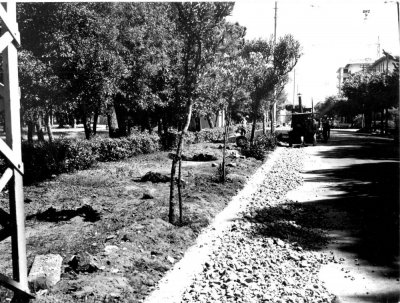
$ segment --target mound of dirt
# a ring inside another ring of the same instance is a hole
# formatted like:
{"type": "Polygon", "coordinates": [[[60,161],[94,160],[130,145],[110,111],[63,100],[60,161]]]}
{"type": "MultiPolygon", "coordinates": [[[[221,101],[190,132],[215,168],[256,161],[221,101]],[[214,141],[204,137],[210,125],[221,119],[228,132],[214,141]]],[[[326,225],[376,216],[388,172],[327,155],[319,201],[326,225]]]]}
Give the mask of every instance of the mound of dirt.
{"type": "Polygon", "coordinates": [[[182,160],[187,161],[194,161],[205,162],[218,160],[219,159],[215,156],[210,154],[199,153],[192,156],[193,157],[182,156],[182,160]]]}
{"type": "Polygon", "coordinates": [[[170,182],[170,177],[156,172],[148,171],[144,176],[140,178],[140,182],[147,182],[149,181],[153,183],[165,183],[170,182]]]}

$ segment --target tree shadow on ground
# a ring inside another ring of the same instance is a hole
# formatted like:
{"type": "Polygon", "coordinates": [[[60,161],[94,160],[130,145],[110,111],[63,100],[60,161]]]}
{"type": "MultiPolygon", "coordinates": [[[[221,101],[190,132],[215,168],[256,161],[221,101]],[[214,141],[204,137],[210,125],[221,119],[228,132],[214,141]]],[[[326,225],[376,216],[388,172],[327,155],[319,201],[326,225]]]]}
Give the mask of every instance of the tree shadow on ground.
{"type": "Polygon", "coordinates": [[[331,229],[345,231],[357,240],[341,247],[341,249],[355,253],[361,258],[373,265],[378,265],[396,269],[398,276],[399,248],[399,172],[399,146],[389,139],[371,136],[358,136],[354,134],[339,133],[339,138],[331,143],[335,148],[319,152],[318,156],[325,160],[338,159],[341,166],[331,169],[323,169],[306,172],[305,181],[318,182],[330,182],[328,189],[341,193],[333,196],[331,200],[323,201],[314,201],[319,207],[324,209],[331,214],[326,222],[331,229]],[[338,216],[338,220],[333,219],[334,215],[338,216]],[[354,159],[353,163],[348,161],[354,159]]]}
{"type": "Polygon", "coordinates": [[[268,207],[257,210],[253,217],[246,217],[246,219],[254,223],[257,223],[254,228],[255,234],[259,236],[280,238],[281,239],[293,243],[295,242],[305,249],[319,249],[327,245],[328,238],[321,227],[320,223],[326,215],[316,207],[311,205],[305,205],[300,203],[287,201],[289,202],[273,207],[268,207]]]}
{"type": "Polygon", "coordinates": [[[85,205],[81,207],[73,210],[57,210],[52,207],[48,208],[46,211],[38,213],[33,215],[27,216],[26,220],[35,219],[40,221],[55,222],[68,221],[77,216],[80,216],[84,218],[84,221],[93,222],[99,221],[101,217],[99,212],[95,210],[89,205],[85,205]]]}
{"type": "Polygon", "coordinates": [[[356,240],[340,248],[343,250],[353,252],[363,259],[372,264],[393,267],[399,255],[399,169],[398,162],[384,162],[356,164],[339,169],[323,170],[308,172],[314,176],[306,180],[316,182],[327,179],[332,183],[328,188],[341,193],[330,197],[326,200],[314,201],[305,204],[313,205],[325,213],[325,219],[319,223],[323,229],[345,231],[356,240]]]}
{"type": "Polygon", "coordinates": [[[331,138],[326,145],[331,146],[335,146],[333,149],[321,151],[318,155],[324,158],[350,158],[360,160],[386,160],[399,161],[399,145],[392,139],[370,135],[353,133],[337,130],[335,130],[331,138]]]}
{"type": "Polygon", "coordinates": [[[352,140],[332,141],[331,145],[339,145],[327,150],[321,150],[319,156],[323,159],[338,159],[338,164],[331,169],[322,169],[305,172],[305,182],[323,182],[327,190],[321,198],[305,202],[291,202],[258,210],[252,218],[247,218],[258,223],[255,228],[255,233],[260,236],[277,237],[289,241],[294,241],[306,248],[313,249],[323,249],[328,241],[341,241],[338,245],[338,249],[355,254],[358,259],[366,261],[369,265],[376,265],[387,269],[386,273],[394,277],[398,277],[399,247],[399,173],[398,148],[393,148],[391,141],[384,144],[378,144],[374,141],[359,141],[349,137],[352,140]],[[345,242],[340,236],[346,234],[345,242]]]}
{"type": "Polygon", "coordinates": [[[369,303],[368,302],[374,303],[378,302],[391,303],[398,303],[400,298],[399,290],[392,290],[394,291],[375,293],[374,295],[370,295],[370,294],[362,296],[358,295],[350,298],[354,298],[359,302],[369,303]]]}

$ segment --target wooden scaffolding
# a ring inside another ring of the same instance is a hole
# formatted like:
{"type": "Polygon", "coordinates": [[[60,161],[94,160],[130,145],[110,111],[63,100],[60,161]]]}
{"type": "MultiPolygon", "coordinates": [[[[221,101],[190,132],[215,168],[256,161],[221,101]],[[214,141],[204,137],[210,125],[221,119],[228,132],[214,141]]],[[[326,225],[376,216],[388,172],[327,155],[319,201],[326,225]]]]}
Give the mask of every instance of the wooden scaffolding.
{"type": "Polygon", "coordinates": [[[11,236],[11,246],[13,279],[0,273],[0,283],[7,288],[14,291],[14,295],[13,302],[28,302],[33,297],[29,291],[27,277],[27,266],[25,232],[25,223],[23,189],[23,166],[21,152],[20,106],[18,76],[18,71],[17,48],[20,44],[20,39],[16,17],[16,2],[0,3],[1,32],[0,43],[0,50],[2,54],[2,62],[3,78],[0,84],[0,94],[4,103],[5,126],[6,138],[5,142],[0,138],[0,152],[6,160],[8,167],[0,178],[0,190],[3,190],[6,185],[8,185],[9,197],[9,213],[0,208],[0,224],[2,228],[0,231],[0,242],[11,236]]]}

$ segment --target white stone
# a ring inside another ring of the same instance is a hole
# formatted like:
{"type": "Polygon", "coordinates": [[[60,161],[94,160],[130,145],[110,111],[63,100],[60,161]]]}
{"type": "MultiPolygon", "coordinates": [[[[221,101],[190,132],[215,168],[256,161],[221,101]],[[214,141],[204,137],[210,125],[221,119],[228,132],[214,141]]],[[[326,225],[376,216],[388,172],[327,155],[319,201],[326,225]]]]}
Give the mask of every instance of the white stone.
{"type": "Polygon", "coordinates": [[[59,280],[60,282],[61,273],[62,257],[57,254],[49,254],[45,255],[37,255],[34,260],[33,264],[28,277],[28,282],[34,292],[40,289],[47,289],[52,286],[54,286],[59,280]]]}

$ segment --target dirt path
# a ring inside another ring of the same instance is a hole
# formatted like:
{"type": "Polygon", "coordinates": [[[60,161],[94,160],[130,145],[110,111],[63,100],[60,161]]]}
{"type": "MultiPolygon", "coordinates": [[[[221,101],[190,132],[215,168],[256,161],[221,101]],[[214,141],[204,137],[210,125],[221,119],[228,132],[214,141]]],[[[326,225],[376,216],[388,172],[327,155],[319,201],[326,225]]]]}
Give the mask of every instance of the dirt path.
{"type": "Polygon", "coordinates": [[[322,266],[320,276],[329,291],[337,295],[338,302],[400,302],[399,263],[399,156],[398,149],[391,140],[348,132],[332,132],[332,139],[329,144],[315,147],[303,148],[306,155],[303,174],[305,183],[300,187],[288,193],[288,198],[295,201],[302,202],[307,206],[316,207],[326,214],[325,219],[320,222],[320,227],[329,232],[330,244],[321,251],[331,257],[331,262],[322,266]]]}

